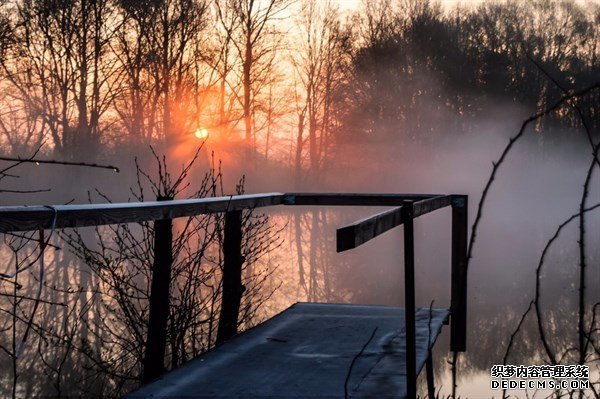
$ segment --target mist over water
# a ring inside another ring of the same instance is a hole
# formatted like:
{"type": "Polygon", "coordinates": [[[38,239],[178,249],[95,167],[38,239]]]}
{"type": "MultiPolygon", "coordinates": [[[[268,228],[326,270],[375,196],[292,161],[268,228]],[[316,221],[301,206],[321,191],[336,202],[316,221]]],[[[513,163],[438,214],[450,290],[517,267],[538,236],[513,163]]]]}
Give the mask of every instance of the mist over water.
{"type": "MultiPolygon", "coordinates": [[[[530,128],[501,167],[486,202],[469,269],[469,321],[468,350],[464,357],[463,375],[459,379],[459,393],[468,397],[487,397],[498,394],[489,389],[489,368],[502,362],[508,341],[533,297],[535,288],[535,270],[544,247],[559,225],[578,211],[591,152],[583,131],[565,130],[537,132],[530,128]]],[[[498,111],[478,121],[477,133],[468,135],[452,132],[429,143],[393,142],[351,146],[338,148],[340,161],[328,175],[326,183],[318,187],[304,186],[298,191],[469,194],[471,226],[485,185],[495,161],[512,135],[517,132],[528,110],[498,104],[498,111]]],[[[312,242],[326,247],[327,258],[319,258],[315,267],[327,269],[334,286],[332,295],[324,300],[401,306],[403,302],[402,236],[400,227],[356,249],[335,255],[335,229],[360,218],[379,212],[380,208],[338,208],[323,211],[329,218],[327,225],[312,242]]],[[[565,228],[547,255],[541,281],[544,315],[555,323],[550,329],[550,342],[563,346],[576,340],[577,324],[578,229],[576,221],[565,228]]],[[[417,306],[428,307],[433,300],[435,306],[448,306],[450,297],[450,213],[447,208],[418,218],[416,222],[416,264],[417,306]]],[[[589,306],[600,301],[600,272],[597,266],[600,258],[600,214],[591,212],[586,217],[587,293],[586,300],[589,306]]],[[[508,364],[539,364],[541,354],[537,328],[529,317],[508,364]]],[[[451,393],[451,382],[447,364],[449,343],[446,329],[436,348],[436,366],[443,394],[451,393]]],[[[600,202],[600,177],[597,173],[593,175],[588,207],[600,202]]],[[[283,256],[279,268],[295,274],[298,264],[283,256]]],[[[306,297],[289,294],[289,303],[306,297]]],[[[278,182],[273,180],[267,189],[277,191],[278,182]]],[[[295,213],[285,207],[282,213],[295,213]]],[[[311,235],[307,228],[303,234],[311,235]]],[[[308,215],[312,208],[303,211],[308,215]]]]}
{"type": "MultiPolygon", "coordinates": [[[[276,23],[258,54],[278,54],[273,60],[262,58],[251,72],[264,80],[246,88],[241,77],[242,56],[209,54],[217,66],[206,67],[205,59],[184,51],[176,61],[182,70],[207,67],[220,78],[188,76],[179,83],[157,65],[139,66],[149,88],[172,82],[162,95],[124,80],[122,86],[139,91],[148,108],[140,110],[144,132],[130,131],[134,115],[116,115],[134,106],[118,95],[98,129],[102,132],[101,150],[75,146],[62,154],[46,143],[39,156],[118,166],[120,173],[105,169],[24,164],[14,171],[21,177],[2,180],[2,189],[51,189],[27,195],[0,192],[2,205],[126,202],[139,195],[138,178],[146,201],[156,200],[148,179],[136,173],[135,156],[140,169],[155,179],[159,171],[148,142],[175,177],[203,145],[178,198],[193,196],[211,167],[220,172],[214,195],[232,195],[243,176],[245,193],[278,192],[468,194],[470,227],[473,223],[484,187],[500,154],[525,119],[563,95],[521,52],[525,47],[571,90],[590,83],[597,76],[598,6],[567,2],[487,3],[477,8],[446,13],[432,1],[365,2],[355,14],[342,17],[323,3],[308,1],[286,34],[295,53],[278,48],[276,23]],[[314,54],[302,34],[319,31],[328,45],[314,54]],[[328,60],[308,91],[310,59],[328,60]],[[535,29],[558,26],[563,17],[572,36],[535,29]],[[562,45],[559,37],[569,37],[569,58],[552,51],[562,45]],[[200,127],[208,132],[204,142],[193,135],[200,127]],[[252,91],[252,104],[246,104],[239,93],[252,91]],[[166,108],[172,111],[172,126],[165,123],[166,108]]],[[[469,268],[467,352],[459,360],[458,393],[463,398],[502,396],[489,388],[489,367],[502,363],[509,340],[535,294],[536,270],[543,249],[560,224],[578,212],[585,178],[591,161],[591,147],[576,113],[567,106],[529,126],[499,169],[486,200],[469,268]]],[[[17,360],[1,351],[2,369],[20,371],[16,396],[62,393],[124,394],[139,384],[147,307],[144,297],[132,307],[140,327],[132,334],[101,272],[106,270],[93,264],[94,254],[78,254],[63,236],[54,235],[46,255],[47,275],[42,298],[47,302],[36,316],[36,327],[53,326],[26,346],[26,356],[17,360]],[[126,337],[122,347],[105,337],[126,337]],[[109,368],[126,357],[122,368],[109,368]],[[108,364],[94,362],[94,354],[108,364]]],[[[252,327],[299,301],[326,302],[404,306],[402,226],[353,250],[336,254],[335,229],[386,209],[381,207],[276,207],[254,211],[269,216],[268,225],[281,230],[273,248],[243,270],[249,294],[244,303],[250,316],[241,318],[241,328],[252,327]]],[[[579,222],[577,218],[565,227],[547,254],[541,276],[541,305],[548,342],[559,355],[576,346],[579,276],[579,222]]],[[[449,307],[450,298],[451,211],[446,207],[415,220],[417,306],[449,307]]],[[[177,266],[201,266],[200,302],[178,302],[173,312],[202,304],[197,328],[182,338],[180,362],[214,346],[214,316],[220,304],[210,296],[220,290],[220,251],[217,233],[198,261],[177,266]]],[[[36,268],[18,281],[24,288],[20,293],[9,283],[2,287],[4,339],[16,347],[23,332],[39,282],[36,268]],[[10,295],[24,295],[21,313],[15,314],[10,295]]],[[[586,295],[586,325],[590,324],[600,296],[600,208],[585,215],[586,295]]],[[[532,313],[521,328],[506,362],[526,365],[548,363],[532,313]]],[[[143,288],[149,285],[149,260],[154,244],[146,245],[139,260],[110,250],[103,266],[112,266],[143,288]]],[[[436,382],[443,398],[451,394],[449,328],[444,328],[434,351],[436,382]]],[[[84,240],[94,252],[119,243],[113,230],[80,229],[84,240]]],[[[592,139],[598,141],[598,91],[578,100],[590,122],[592,139]]],[[[11,156],[29,156],[34,145],[14,146],[5,131],[1,144],[11,156]]],[[[228,37],[216,27],[209,46],[233,49],[238,36],[228,37]]],[[[600,203],[600,171],[596,167],[591,180],[587,207],[600,203]]],[[[9,249],[10,237],[6,237],[0,253],[6,270],[17,258],[9,249]]],[[[49,129],[24,107],[14,118],[49,129]]],[[[11,373],[0,376],[0,395],[11,395],[11,373]]],[[[130,17],[140,10],[118,1],[114,9],[130,17]]],[[[212,220],[197,234],[205,239],[220,221],[212,220]]],[[[560,362],[574,365],[579,359],[572,350],[560,362]]],[[[193,18],[197,36],[203,38],[207,28],[193,18]]],[[[152,55],[160,47],[147,36],[145,44],[152,55]]],[[[182,232],[186,218],[174,221],[176,236],[182,232]]],[[[37,250],[34,240],[19,251],[32,254],[37,250]]],[[[172,285],[189,281],[184,269],[172,285]]],[[[593,370],[598,364],[596,347],[589,362],[593,370]]],[[[142,237],[145,229],[135,224],[133,236],[142,237]]],[[[0,101],[16,101],[4,90],[0,101]]],[[[194,235],[189,248],[198,249],[194,235]]],[[[524,392],[509,392],[523,398],[524,392]]]]}
{"type": "MultiPolygon", "coordinates": [[[[508,340],[533,296],[535,284],[535,271],[542,249],[559,224],[577,211],[590,158],[590,149],[582,131],[550,129],[539,133],[529,129],[501,167],[486,203],[469,270],[469,325],[468,345],[459,379],[459,394],[469,397],[492,396],[488,382],[490,365],[501,363],[508,340]]],[[[246,192],[331,192],[468,194],[471,226],[481,194],[492,167],[510,136],[514,135],[527,112],[524,108],[498,104],[494,111],[478,120],[474,133],[450,132],[427,142],[399,141],[339,145],[336,149],[336,160],[326,172],[324,181],[315,186],[307,182],[297,188],[285,171],[256,170],[246,174],[246,192]]],[[[335,228],[386,209],[378,207],[279,207],[265,210],[274,225],[284,226],[284,244],[267,259],[276,269],[266,287],[277,288],[273,296],[263,307],[256,322],[271,316],[297,301],[322,301],[403,306],[402,231],[397,228],[354,250],[335,254],[335,228]],[[303,219],[301,234],[304,270],[300,273],[294,228],[294,216],[303,219]],[[317,288],[311,292],[300,283],[301,274],[307,282],[312,272],[317,288]],[[311,259],[311,245],[316,245],[318,249],[311,259]]],[[[59,172],[49,167],[27,165],[22,168],[18,187],[50,187],[52,192],[26,197],[4,195],[4,204],[60,204],[74,199],[76,203],[86,203],[89,190],[93,202],[103,202],[95,188],[115,201],[127,201],[136,178],[131,171],[132,160],[123,156],[105,161],[122,169],[120,174],[112,171],[63,168],[59,172]]],[[[555,320],[551,341],[575,340],[576,328],[578,246],[577,223],[573,222],[561,235],[548,255],[542,279],[542,300],[550,318],[555,320]]],[[[419,218],[415,223],[417,306],[450,306],[450,210],[443,209],[419,218]]],[[[591,211],[586,219],[588,304],[599,303],[600,213],[591,211]]],[[[539,364],[540,348],[533,323],[525,323],[524,341],[519,342],[513,363],[539,364]]],[[[450,394],[448,334],[446,327],[435,349],[437,381],[444,394],[450,394]]],[[[215,152],[214,158],[223,158],[226,194],[230,194],[242,171],[233,154],[215,152]]],[[[208,142],[191,176],[191,189],[211,163],[211,148],[208,142]]],[[[600,180],[597,172],[593,177],[588,206],[600,201],[600,180]]],[[[149,170],[154,167],[153,160],[141,150],[140,155],[149,170]]],[[[174,171],[184,163],[179,159],[173,162],[174,171]]]]}

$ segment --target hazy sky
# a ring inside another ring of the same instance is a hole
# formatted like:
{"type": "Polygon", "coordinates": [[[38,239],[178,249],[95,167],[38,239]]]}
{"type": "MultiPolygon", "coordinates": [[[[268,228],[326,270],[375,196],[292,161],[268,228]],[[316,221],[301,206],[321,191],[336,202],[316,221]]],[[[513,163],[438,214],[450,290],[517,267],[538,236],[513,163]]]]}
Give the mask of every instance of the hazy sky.
{"type": "MultiPolygon", "coordinates": [[[[442,4],[446,7],[452,8],[458,4],[465,6],[469,6],[476,5],[482,3],[487,0],[440,0],[442,4]]],[[[362,0],[333,0],[339,2],[341,11],[356,9],[362,0]]],[[[574,2],[582,4],[586,3],[586,0],[577,0],[574,2]]],[[[593,3],[599,0],[592,0],[593,3]]]]}
{"type": "MultiPolygon", "coordinates": [[[[463,5],[470,5],[479,4],[485,0],[441,0],[442,4],[448,7],[452,7],[459,3],[463,5]]],[[[348,10],[355,9],[359,5],[361,0],[336,0],[340,5],[341,10],[348,10]]]]}

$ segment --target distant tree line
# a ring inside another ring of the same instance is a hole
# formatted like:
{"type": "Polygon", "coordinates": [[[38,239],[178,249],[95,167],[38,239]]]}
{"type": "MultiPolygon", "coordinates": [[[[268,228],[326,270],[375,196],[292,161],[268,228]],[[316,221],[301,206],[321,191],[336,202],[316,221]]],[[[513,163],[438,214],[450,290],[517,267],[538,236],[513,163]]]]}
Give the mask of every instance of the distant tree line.
{"type": "MultiPolygon", "coordinates": [[[[163,152],[192,137],[196,128],[206,129],[225,146],[236,149],[248,170],[267,164],[288,171],[295,184],[320,183],[347,144],[385,143],[399,146],[404,142],[428,143],[449,135],[478,134],[478,121],[504,103],[526,108],[528,113],[547,108],[567,91],[585,88],[600,78],[600,3],[550,0],[488,2],[473,8],[447,8],[428,0],[364,1],[356,12],[346,15],[329,0],[66,0],[0,1],[0,144],[4,152],[21,155],[33,152],[63,160],[93,159],[154,145],[163,152]]],[[[53,392],[58,396],[86,392],[116,397],[136,386],[141,378],[146,335],[152,246],[152,225],[99,227],[92,238],[75,230],[64,233],[61,241],[46,242],[35,234],[6,237],[2,255],[16,272],[1,277],[0,360],[10,372],[0,377],[7,385],[0,392],[14,397],[53,392]],[[33,265],[45,256],[39,249],[63,245],[76,256],[54,254],[53,266],[42,279],[33,265]],[[33,344],[34,356],[20,357],[20,343],[30,330],[33,344]],[[39,286],[52,292],[40,302],[35,293],[39,286]]],[[[172,368],[214,346],[221,284],[223,221],[216,217],[192,218],[178,230],[169,322],[167,364],[172,368]]],[[[268,226],[267,218],[244,215],[244,299],[239,323],[248,326],[254,322],[258,306],[268,300],[275,286],[268,283],[272,268],[257,266],[257,260],[279,243],[279,231],[268,226]]],[[[294,215],[300,282],[309,300],[337,299],[324,260],[331,242],[319,241],[328,223],[326,213],[314,209],[310,215],[294,215]],[[302,246],[302,232],[309,232],[311,245],[307,255],[302,246]]],[[[600,94],[597,90],[570,102],[582,110],[583,116],[561,110],[536,120],[536,130],[550,124],[559,131],[582,127],[598,138],[600,94]]],[[[144,165],[137,168],[137,184],[132,199],[143,200],[142,188],[150,186],[154,197],[165,194],[165,175],[144,175],[144,165]]],[[[213,167],[196,188],[195,196],[222,195],[222,175],[213,167]]],[[[159,171],[167,171],[166,162],[158,157],[159,171]]]]}
{"type": "MultiPolygon", "coordinates": [[[[391,2],[387,1],[371,4],[364,9],[355,42],[361,44],[352,52],[352,79],[347,86],[354,100],[346,124],[356,137],[364,137],[366,133],[376,137],[398,135],[402,138],[421,139],[473,129],[475,119],[489,113],[497,102],[503,101],[525,106],[528,111],[543,109],[562,95],[560,89],[536,66],[535,62],[567,89],[583,88],[598,81],[600,74],[599,52],[600,36],[600,5],[596,3],[581,4],[568,1],[537,0],[524,2],[487,2],[473,9],[455,9],[444,12],[440,6],[426,1],[391,2]]],[[[595,92],[583,100],[581,107],[589,112],[586,117],[598,128],[599,94],[595,92]]],[[[568,127],[578,127],[581,123],[577,115],[554,115],[545,122],[568,127]]]]}
{"type": "MultiPolygon", "coordinates": [[[[155,263],[157,255],[156,223],[144,222],[83,229],[43,230],[24,233],[5,233],[0,251],[0,366],[0,397],[83,396],[119,397],[138,386],[150,374],[160,375],[162,368],[155,364],[147,366],[147,354],[157,350],[150,342],[152,300],[157,294],[151,288],[157,277],[155,263]]],[[[219,339],[225,294],[224,284],[226,225],[224,214],[210,214],[175,220],[169,230],[169,240],[161,243],[170,247],[170,261],[166,294],[166,322],[163,326],[165,351],[160,356],[165,369],[171,369],[215,346],[219,339]]],[[[267,257],[282,244],[281,229],[266,216],[245,209],[240,215],[240,287],[238,308],[233,316],[236,331],[251,327],[263,318],[261,309],[279,286],[271,277],[276,268],[267,257]]],[[[155,154],[155,168],[151,171],[143,170],[136,161],[137,183],[130,189],[132,201],[179,198],[193,181],[195,190],[190,196],[199,198],[224,196],[222,170],[214,165],[198,182],[190,178],[189,174],[202,148],[179,173],[171,174],[166,157],[155,154]]],[[[15,177],[16,164],[0,171],[0,179],[8,175],[15,177]]],[[[97,190],[94,202],[111,201],[109,196],[97,190]]],[[[236,185],[236,194],[243,194],[244,178],[236,185]]]]}
{"type": "MultiPolygon", "coordinates": [[[[5,151],[18,153],[44,143],[46,150],[67,160],[84,151],[93,157],[122,145],[157,144],[173,146],[202,126],[223,142],[243,147],[248,161],[262,159],[287,163],[293,169],[296,181],[321,175],[341,142],[395,138],[425,140],[444,134],[473,130],[475,121],[499,100],[539,109],[561,94],[535,62],[567,89],[584,87],[599,77],[600,3],[550,0],[487,2],[473,8],[445,8],[431,0],[366,1],[351,15],[341,13],[333,1],[170,0],[152,1],[107,0],[22,0],[0,4],[0,104],[0,133],[5,151]]],[[[598,123],[598,93],[581,100],[595,128],[598,123]]],[[[555,115],[539,123],[556,123],[565,127],[577,127],[578,117],[555,115]]]]}

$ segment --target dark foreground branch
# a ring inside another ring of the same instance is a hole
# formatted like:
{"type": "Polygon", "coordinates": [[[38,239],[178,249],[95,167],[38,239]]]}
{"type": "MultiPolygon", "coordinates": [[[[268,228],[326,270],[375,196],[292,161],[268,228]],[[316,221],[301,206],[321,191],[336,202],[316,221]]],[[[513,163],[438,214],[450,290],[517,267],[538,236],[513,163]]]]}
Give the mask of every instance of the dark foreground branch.
{"type": "Polygon", "coordinates": [[[483,208],[489,192],[499,168],[512,148],[515,142],[519,140],[524,134],[527,127],[533,122],[561,108],[566,103],[571,100],[582,97],[595,90],[600,88],[600,82],[598,82],[582,90],[566,95],[549,107],[540,111],[524,120],[517,134],[509,139],[509,141],[498,160],[493,163],[492,171],[483,191],[481,198],[478,204],[478,208],[475,220],[471,229],[471,234],[469,242],[466,262],[468,268],[472,255],[473,248],[476,240],[477,232],[483,213],[483,208]]]}
{"type": "Polygon", "coordinates": [[[47,164],[69,166],[75,166],[97,168],[113,170],[117,173],[121,172],[118,167],[110,165],[105,165],[93,163],[79,162],[60,161],[54,160],[45,160],[33,158],[7,157],[0,156],[0,161],[24,163],[47,164]]]}

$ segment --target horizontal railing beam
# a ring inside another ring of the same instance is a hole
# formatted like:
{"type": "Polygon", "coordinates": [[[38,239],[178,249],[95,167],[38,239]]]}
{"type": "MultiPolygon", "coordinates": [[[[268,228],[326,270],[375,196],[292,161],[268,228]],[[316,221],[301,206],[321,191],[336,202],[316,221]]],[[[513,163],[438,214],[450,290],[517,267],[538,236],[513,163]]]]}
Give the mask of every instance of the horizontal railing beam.
{"type": "Polygon", "coordinates": [[[414,216],[415,218],[439,209],[450,206],[452,203],[452,197],[448,195],[442,195],[419,201],[414,203],[414,216]]]}
{"type": "Polygon", "coordinates": [[[15,231],[25,231],[51,228],[54,220],[56,228],[67,228],[143,222],[147,221],[158,220],[245,209],[250,209],[268,206],[280,205],[283,197],[283,193],[257,194],[182,200],[127,203],[39,206],[18,206],[0,207],[0,233],[15,231]]]}
{"type": "MultiPolygon", "coordinates": [[[[386,232],[391,229],[404,223],[402,212],[402,206],[394,209],[388,210],[352,223],[337,230],[337,252],[341,252],[355,248],[386,232]]],[[[414,218],[418,217],[441,208],[451,205],[451,196],[441,195],[420,200],[414,203],[414,218]]]]}
{"type": "Polygon", "coordinates": [[[403,223],[402,212],[402,207],[398,207],[369,217],[355,222],[350,225],[337,229],[337,253],[356,248],[361,245],[391,229],[403,223]]]}
{"type": "Polygon", "coordinates": [[[441,196],[441,194],[381,194],[359,193],[284,193],[282,204],[286,205],[307,206],[313,205],[328,206],[401,206],[404,200],[420,201],[422,200],[441,196]]]}
{"type": "MultiPolygon", "coordinates": [[[[410,200],[415,202],[415,212],[430,212],[426,208],[439,206],[439,202],[444,200],[445,196],[432,194],[375,194],[351,193],[347,194],[333,193],[264,193],[258,194],[229,196],[209,198],[177,200],[160,202],[143,202],[41,206],[14,206],[0,207],[0,233],[48,229],[55,223],[55,228],[68,228],[130,223],[136,223],[213,213],[280,205],[305,206],[315,205],[326,206],[400,206],[403,201],[410,200]]],[[[381,231],[386,231],[394,225],[381,231]]]]}

